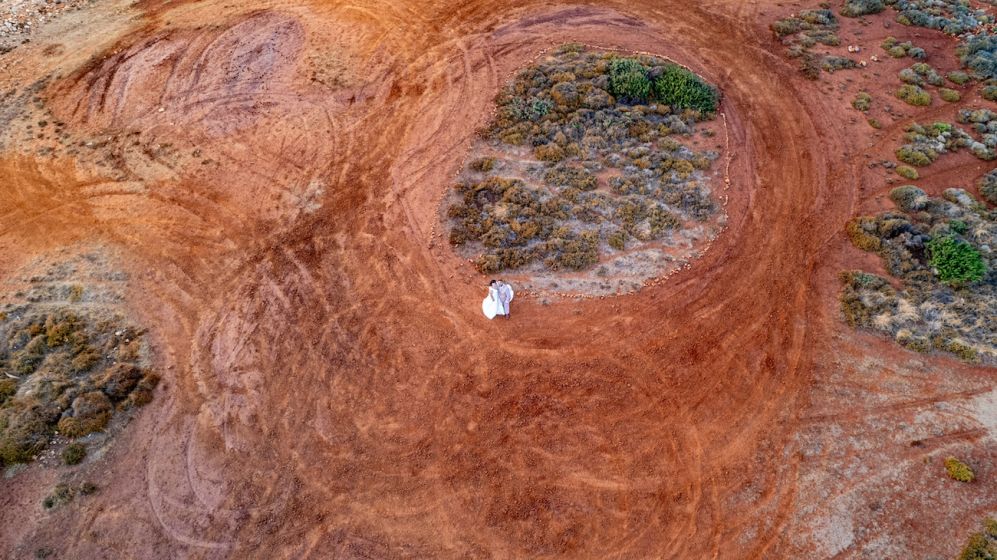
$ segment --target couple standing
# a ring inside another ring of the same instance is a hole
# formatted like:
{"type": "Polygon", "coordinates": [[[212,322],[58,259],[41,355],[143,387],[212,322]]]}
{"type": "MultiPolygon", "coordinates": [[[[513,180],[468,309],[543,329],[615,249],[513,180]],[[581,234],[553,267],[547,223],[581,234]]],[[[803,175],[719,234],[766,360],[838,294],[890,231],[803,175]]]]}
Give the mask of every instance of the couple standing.
{"type": "Polygon", "coordinates": [[[491,280],[489,284],[488,294],[482,303],[482,309],[484,314],[488,319],[492,319],[498,315],[503,315],[510,319],[510,303],[514,296],[513,288],[508,284],[500,280],[491,280]]]}

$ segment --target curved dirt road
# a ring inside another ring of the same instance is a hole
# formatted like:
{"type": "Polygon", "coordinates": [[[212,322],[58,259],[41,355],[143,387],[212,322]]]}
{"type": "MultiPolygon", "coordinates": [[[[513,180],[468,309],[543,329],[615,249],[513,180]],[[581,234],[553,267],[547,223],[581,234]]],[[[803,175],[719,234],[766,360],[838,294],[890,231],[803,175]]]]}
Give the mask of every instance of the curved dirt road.
{"type": "MultiPolygon", "coordinates": [[[[47,158],[7,154],[0,164],[8,183],[0,194],[0,265],[15,271],[29,258],[85,240],[117,247],[132,278],[129,305],[151,331],[166,384],[93,473],[102,489],[89,506],[33,515],[14,527],[12,507],[0,512],[7,550],[26,554],[42,544],[67,557],[512,558],[776,558],[804,554],[815,547],[805,507],[808,473],[827,464],[806,462],[798,435],[827,420],[815,416],[814,388],[838,351],[907,359],[886,340],[850,332],[836,319],[834,276],[842,259],[841,227],[856,211],[861,169],[848,160],[840,109],[778,56],[764,27],[777,9],[739,3],[605,2],[553,8],[542,2],[221,3],[97,6],[107,18],[65,37],[82,46],[56,58],[41,55],[45,42],[11,53],[25,78],[58,73],[43,91],[44,106],[79,139],[113,137],[104,148],[47,158]],[[569,41],[660,54],[687,65],[722,87],[733,152],[728,227],[695,266],[633,296],[542,304],[536,299],[517,300],[513,322],[485,322],[478,309],[484,279],[452,253],[437,229],[437,203],[490,110],[492,97],[511,74],[545,50],[569,41]],[[198,156],[179,160],[169,149],[198,156]]],[[[30,503],[52,475],[29,471],[13,482],[9,505],[30,503]]],[[[915,552],[950,550],[970,527],[946,527],[910,545],[915,552]]],[[[930,358],[978,386],[993,373],[930,358]]]]}

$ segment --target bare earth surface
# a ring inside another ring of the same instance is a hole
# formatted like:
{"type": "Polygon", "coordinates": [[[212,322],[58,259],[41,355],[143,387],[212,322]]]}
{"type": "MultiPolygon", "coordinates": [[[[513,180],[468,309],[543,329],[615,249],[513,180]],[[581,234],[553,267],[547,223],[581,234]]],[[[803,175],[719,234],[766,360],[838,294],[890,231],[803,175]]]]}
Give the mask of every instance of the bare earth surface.
{"type": "MultiPolygon", "coordinates": [[[[7,287],[38,262],[82,243],[107,250],[127,278],[125,303],[133,320],[147,327],[164,383],[103,457],[81,466],[100,492],[53,511],[39,505],[59,476],[58,468],[31,466],[0,480],[0,557],[25,558],[44,548],[59,558],[949,558],[986,515],[997,513],[997,371],[903,350],[887,339],[850,330],[838,316],[836,273],[846,267],[878,271],[876,259],[848,246],[842,227],[851,216],[883,206],[889,186],[865,156],[888,159],[905,123],[889,123],[876,133],[851,108],[846,72],[816,84],[803,79],[765,28],[772,19],[811,5],[758,2],[600,2],[567,6],[521,1],[99,3],[57,17],[4,57],[0,84],[0,281],[7,287]],[[479,311],[484,279],[452,251],[438,228],[438,202],[460,168],[500,86],[540,52],[568,41],[661,55],[688,66],[722,89],[732,156],[726,226],[703,256],[667,279],[628,296],[550,302],[517,297],[511,322],[485,322],[479,311]],[[975,467],[978,481],[962,485],[945,477],[942,459],[954,453],[975,467]]],[[[954,157],[925,190],[973,180],[982,164],[954,157]]],[[[917,114],[925,122],[940,108],[937,103],[917,114]]]]}

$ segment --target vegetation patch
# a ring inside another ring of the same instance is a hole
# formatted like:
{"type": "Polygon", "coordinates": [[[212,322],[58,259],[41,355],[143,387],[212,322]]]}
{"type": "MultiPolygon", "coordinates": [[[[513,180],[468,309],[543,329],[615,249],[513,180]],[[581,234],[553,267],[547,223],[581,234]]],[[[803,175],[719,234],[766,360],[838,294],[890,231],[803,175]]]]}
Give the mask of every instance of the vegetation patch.
{"type": "Polygon", "coordinates": [[[956,53],[962,65],[975,77],[981,80],[992,80],[997,79],[997,36],[987,32],[983,32],[967,36],[961,45],[957,46],[956,53]]]}
{"type": "Polygon", "coordinates": [[[997,205],[997,168],[984,175],[978,182],[978,188],[982,197],[992,205],[997,205]]]}
{"type": "Polygon", "coordinates": [[[847,0],[839,13],[846,17],[857,17],[879,13],[886,9],[883,0],[847,0]]]}
{"type": "Polygon", "coordinates": [[[99,488],[92,483],[87,482],[77,485],[73,485],[66,483],[60,483],[56,485],[51,494],[44,498],[42,505],[45,509],[54,509],[70,503],[78,496],[88,496],[95,493],[99,488]]]}
{"type": "Polygon", "coordinates": [[[854,109],[864,112],[867,112],[871,107],[872,101],[872,97],[866,92],[859,92],[853,100],[852,105],[854,109]]]}
{"type": "Polygon", "coordinates": [[[947,473],[950,478],[957,481],[967,483],[973,482],[975,479],[975,474],[971,468],[966,464],[958,459],[950,456],[944,460],[944,464],[947,473]]]}
{"type": "Polygon", "coordinates": [[[450,243],[475,261],[478,270],[488,273],[524,268],[534,271],[578,271],[592,268],[604,256],[663,240],[689,225],[706,223],[719,211],[704,177],[719,153],[694,151],[681,142],[694,133],[697,123],[713,118],[720,100],[716,89],[688,70],[652,56],[626,56],[568,45],[534,66],[524,70],[497,96],[498,113],[479,141],[491,155],[472,161],[453,190],[446,213],[450,243]]]}
{"type": "Polygon", "coordinates": [[[978,159],[989,161],[997,158],[997,133],[991,131],[997,131],[997,113],[987,110],[961,110],[959,116],[959,122],[971,125],[968,131],[952,123],[938,122],[929,125],[916,123],[907,127],[904,138],[906,142],[897,149],[896,156],[902,162],[917,167],[928,166],[943,154],[956,152],[966,148],[978,159]],[[982,133],[978,139],[970,131],[982,133]]]}
{"type": "Polygon", "coordinates": [[[844,318],[849,325],[887,334],[909,349],[923,352],[935,350],[951,353],[966,361],[979,361],[989,364],[997,363],[997,255],[992,244],[997,237],[997,212],[988,209],[963,189],[947,189],[943,198],[932,198],[915,186],[902,186],[891,191],[890,197],[899,210],[852,219],[845,229],[849,239],[857,248],[879,254],[887,270],[903,287],[896,288],[886,279],[866,272],[854,271],[842,273],[841,307],[844,318]]]}
{"type": "Polygon", "coordinates": [[[959,35],[975,30],[984,24],[992,22],[992,18],[985,10],[973,8],[966,0],[886,0],[898,13],[896,21],[904,25],[921,27],[938,30],[951,35],[959,35]]]}
{"type": "MultiPolygon", "coordinates": [[[[115,413],[150,402],[158,377],[141,366],[143,348],[142,331],[111,320],[99,320],[82,315],[68,308],[49,310],[29,304],[5,309],[0,324],[0,371],[2,398],[0,405],[0,465],[29,462],[47,446],[50,438],[57,431],[71,439],[104,429],[115,413]]],[[[70,459],[77,453],[66,448],[70,459]]]]}
{"type": "Polygon", "coordinates": [[[908,104],[915,106],[928,106],[931,102],[931,95],[918,85],[910,84],[905,84],[896,92],[896,97],[908,104]]]}
{"type": "MultiPolygon", "coordinates": [[[[831,55],[823,55],[813,52],[812,48],[818,45],[835,46],[840,45],[840,39],[836,33],[839,27],[837,19],[830,9],[816,9],[814,10],[802,10],[798,15],[785,18],[773,22],[770,27],[776,38],[787,47],[788,57],[799,60],[800,71],[809,79],[817,80],[822,70],[829,72],[857,67],[858,63],[852,59],[831,55]]],[[[865,2],[855,2],[856,6],[865,2]]]]}
{"type": "Polygon", "coordinates": [[[68,466],[76,465],[82,462],[87,453],[85,444],[75,442],[66,446],[62,451],[61,458],[64,464],[68,466]]]}
{"type": "Polygon", "coordinates": [[[905,165],[901,165],[896,168],[895,172],[902,177],[911,180],[916,180],[919,178],[919,174],[917,170],[912,167],[905,165]]]}
{"type": "Polygon", "coordinates": [[[968,83],[972,78],[965,72],[961,71],[954,71],[947,74],[947,79],[952,82],[958,85],[964,85],[968,83]]]}
{"type": "Polygon", "coordinates": [[[939,95],[944,101],[949,102],[957,102],[961,100],[961,95],[958,91],[948,88],[940,88],[938,91],[939,95]]]}
{"type": "Polygon", "coordinates": [[[910,57],[919,60],[927,59],[927,54],[924,49],[913,45],[910,41],[901,42],[897,39],[891,36],[886,38],[880,45],[891,57],[896,58],[910,57]]]}
{"type": "Polygon", "coordinates": [[[991,518],[986,520],[983,531],[971,534],[967,541],[967,543],[956,560],[995,560],[997,557],[997,520],[991,518]]]}

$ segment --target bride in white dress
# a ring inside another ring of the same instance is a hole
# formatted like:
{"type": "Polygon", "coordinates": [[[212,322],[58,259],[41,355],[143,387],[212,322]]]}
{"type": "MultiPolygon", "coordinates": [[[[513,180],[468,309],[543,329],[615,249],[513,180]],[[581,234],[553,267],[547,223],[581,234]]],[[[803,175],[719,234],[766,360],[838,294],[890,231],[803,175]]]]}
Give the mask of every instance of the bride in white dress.
{"type": "Polygon", "coordinates": [[[484,299],[482,303],[482,310],[484,314],[488,319],[492,319],[498,315],[508,315],[508,305],[514,296],[512,288],[507,284],[492,279],[489,284],[488,294],[484,299]]]}

